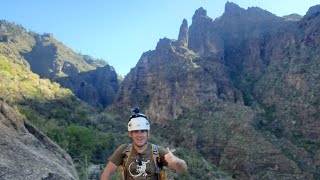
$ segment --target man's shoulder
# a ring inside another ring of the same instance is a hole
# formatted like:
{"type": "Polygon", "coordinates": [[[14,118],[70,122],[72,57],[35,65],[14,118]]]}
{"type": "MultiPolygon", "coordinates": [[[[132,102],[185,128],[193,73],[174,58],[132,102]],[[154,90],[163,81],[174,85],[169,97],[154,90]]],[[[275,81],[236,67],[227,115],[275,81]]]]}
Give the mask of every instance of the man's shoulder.
{"type": "Polygon", "coordinates": [[[127,151],[125,151],[129,144],[121,144],[116,150],[113,154],[109,159],[111,161],[116,165],[118,166],[121,165],[126,152],[127,151]]]}
{"type": "Polygon", "coordinates": [[[125,144],[121,144],[116,150],[114,153],[114,155],[119,156],[123,156],[120,154],[124,154],[127,152],[125,151],[130,151],[131,145],[132,144],[126,143],[125,144]]]}

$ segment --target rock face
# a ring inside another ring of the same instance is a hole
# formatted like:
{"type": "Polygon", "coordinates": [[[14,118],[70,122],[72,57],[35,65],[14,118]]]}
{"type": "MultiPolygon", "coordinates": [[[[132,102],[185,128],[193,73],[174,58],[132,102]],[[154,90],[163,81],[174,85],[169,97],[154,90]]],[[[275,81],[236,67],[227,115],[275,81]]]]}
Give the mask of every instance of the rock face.
{"type": "Polygon", "coordinates": [[[78,179],[76,171],[70,156],[57,145],[54,143],[46,136],[25,121],[20,117],[17,114],[10,106],[1,100],[0,101],[0,152],[0,179],[9,180],[34,180],[38,179],[55,180],[73,180],[78,179]]]}
{"type": "Polygon", "coordinates": [[[68,88],[74,92],[79,98],[88,103],[95,106],[100,107],[106,107],[112,103],[119,88],[119,83],[118,77],[113,67],[107,65],[103,67],[100,67],[95,70],[79,73],[65,77],[61,78],[57,78],[56,81],[60,83],[64,87],[68,88]]]}
{"type": "Polygon", "coordinates": [[[97,67],[103,66],[107,63],[97,60],[89,56],[84,56],[75,52],[69,48],[65,46],[54,38],[52,34],[45,34],[41,35],[37,34],[33,34],[32,38],[34,38],[35,43],[32,47],[31,51],[21,53],[25,59],[29,62],[31,69],[34,73],[37,73],[40,77],[49,79],[54,80],[59,77],[62,77],[71,75],[75,75],[80,72],[84,72],[86,71],[93,70],[97,67]]]}
{"type": "Polygon", "coordinates": [[[220,58],[214,56],[203,59],[190,50],[175,46],[169,39],[162,39],[158,44],[155,51],[144,53],[136,66],[124,80],[115,101],[116,105],[120,107],[120,109],[138,106],[146,108],[146,114],[150,116],[156,123],[162,124],[169,120],[178,116],[182,111],[182,107],[192,107],[207,102],[212,102],[218,98],[222,98],[227,101],[238,102],[242,103],[242,98],[238,91],[232,88],[227,71],[222,63],[220,58]]]}

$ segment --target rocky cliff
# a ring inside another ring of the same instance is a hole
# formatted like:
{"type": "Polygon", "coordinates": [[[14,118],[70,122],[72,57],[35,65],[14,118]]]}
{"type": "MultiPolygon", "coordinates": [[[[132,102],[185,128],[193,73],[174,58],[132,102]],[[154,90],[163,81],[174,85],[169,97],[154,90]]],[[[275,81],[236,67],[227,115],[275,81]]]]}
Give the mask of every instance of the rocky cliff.
{"type": "Polygon", "coordinates": [[[120,87],[114,106],[128,109],[134,106],[139,106],[144,109],[154,127],[164,127],[154,131],[165,131],[165,137],[171,139],[171,143],[188,148],[195,148],[217,165],[233,172],[236,179],[308,179],[319,178],[319,150],[320,146],[319,133],[319,84],[317,80],[320,74],[318,70],[319,62],[319,6],[311,7],[307,14],[300,20],[288,21],[288,17],[279,17],[269,12],[256,7],[244,9],[233,3],[228,2],[225,7],[225,11],[222,16],[214,20],[207,16],[205,9],[199,8],[195,13],[192,19],[192,24],[188,28],[188,22],[183,19],[178,40],[161,39],[154,51],[145,52],[141,57],[136,67],[131,70],[120,87]]]}
{"type": "Polygon", "coordinates": [[[79,73],[65,77],[57,78],[56,81],[60,83],[64,87],[68,88],[74,92],[79,98],[88,103],[97,107],[105,107],[112,104],[119,87],[119,83],[118,76],[115,71],[109,64],[103,67],[99,67],[95,70],[79,73]]]}
{"type": "Polygon", "coordinates": [[[37,179],[58,180],[71,180],[78,179],[77,173],[70,157],[68,154],[46,136],[31,125],[23,120],[8,104],[1,100],[0,101],[0,137],[1,135],[0,144],[1,144],[0,149],[1,152],[0,157],[0,179],[11,180],[33,180],[37,179]]]}

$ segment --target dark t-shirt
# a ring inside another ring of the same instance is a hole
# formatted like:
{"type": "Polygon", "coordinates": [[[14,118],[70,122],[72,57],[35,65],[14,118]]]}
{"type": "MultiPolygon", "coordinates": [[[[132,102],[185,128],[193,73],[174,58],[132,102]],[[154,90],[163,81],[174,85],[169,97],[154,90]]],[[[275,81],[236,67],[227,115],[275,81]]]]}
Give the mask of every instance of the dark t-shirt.
{"type": "MultiPolygon", "coordinates": [[[[134,180],[146,179],[151,180],[155,179],[156,176],[155,171],[156,169],[154,161],[152,157],[153,150],[152,149],[152,145],[148,143],[148,146],[146,150],[141,153],[138,153],[132,146],[132,150],[128,159],[126,160],[128,161],[127,166],[125,169],[125,175],[126,175],[125,179],[127,180],[136,179],[134,180]]],[[[109,159],[112,162],[116,165],[119,166],[123,164],[124,154],[123,154],[128,145],[129,144],[122,144],[114,153],[109,159]]],[[[163,166],[167,166],[167,162],[165,161],[164,156],[167,152],[162,148],[158,147],[159,151],[160,158],[160,162],[159,166],[161,167],[163,166]]]]}

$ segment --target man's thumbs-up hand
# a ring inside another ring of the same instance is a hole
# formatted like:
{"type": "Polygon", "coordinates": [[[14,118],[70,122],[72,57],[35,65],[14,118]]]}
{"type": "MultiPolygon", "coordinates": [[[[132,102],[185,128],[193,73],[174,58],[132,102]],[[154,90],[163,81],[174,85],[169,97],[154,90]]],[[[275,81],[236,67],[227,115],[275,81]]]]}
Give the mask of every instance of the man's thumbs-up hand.
{"type": "Polygon", "coordinates": [[[175,156],[173,154],[170,150],[171,149],[167,148],[167,155],[166,153],[164,157],[165,159],[168,163],[169,166],[177,162],[178,160],[179,159],[175,156]]]}
{"type": "Polygon", "coordinates": [[[171,152],[169,148],[167,148],[167,153],[164,157],[167,162],[169,167],[177,171],[178,172],[186,172],[187,170],[187,165],[185,161],[179,158],[174,155],[173,155],[172,151],[173,152],[176,150],[171,150],[171,152]]]}

